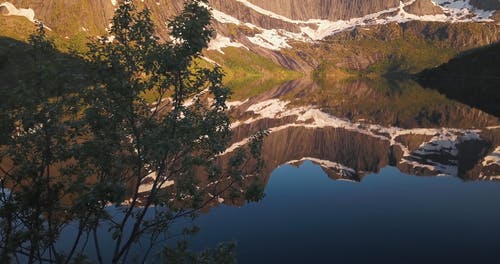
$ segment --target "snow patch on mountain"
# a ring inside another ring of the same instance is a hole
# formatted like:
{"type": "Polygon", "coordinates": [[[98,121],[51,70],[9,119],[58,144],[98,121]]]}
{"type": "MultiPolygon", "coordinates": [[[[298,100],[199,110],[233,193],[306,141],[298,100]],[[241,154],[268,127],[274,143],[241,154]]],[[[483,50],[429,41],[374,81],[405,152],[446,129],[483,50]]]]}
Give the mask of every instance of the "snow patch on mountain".
{"type": "MultiPolygon", "coordinates": [[[[150,192],[152,189],[155,181],[157,177],[157,173],[155,172],[151,172],[150,174],[145,177],[142,181],[141,185],[139,187],[138,193],[143,193],[150,192]]],[[[174,185],[176,181],[172,180],[168,180],[164,179],[159,182],[162,183],[157,186],[158,189],[166,188],[174,185]]]]}
{"type": "Polygon", "coordinates": [[[245,45],[241,44],[242,43],[232,41],[230,38],[217,34],[217,36],[210,41],[208,48],[208,50],[216,50],[223,54],[222,48],[229,47],[242,47],[248,49],[245,45]]]}
{"type": "Polygon", "coordinates": [[[304,21],[297,20],[293,20],[275,13],[262,8],[249,2],[246,0],[236,0],[236,1],[241,3],[246,6],[263,15],[281,20],[286,22],[293,23],[304,23],[304,21]]]}
{"type": "Polygon", "coordinates": [[[500,180],[500,175],[498,174],[498,170],[495,170],[495,167],[500,167],[500,146],[497,146],[491,153],[484,157],[482,161],[483,171],[480,173],[479,178],[485,180],[500,180]]]}
{"type": "Polygon", "coordinates": [[[3,2],[5,3],[0,4],[0,7],[2,7],[6,8],[7,12],[6,16],[7,15],[12,16],[21,16],[26,17],[29,21],[34,22],[35,22],[35,13],[33,9],[29,8],[28,9],[22,8],[16,8],[12,3],[8,2],[3,2]]]}
{"type": "Polygon", "coordinates": [[[453,176],[458,174],[458,150],[457,146],[462,142],[470,140],[478,140],[480,139],[478,134],[474,132],[465,131],[463,135],[454,131],[444,131],[441,133],[437,134],[427,142],[422,143],[419,148],[411,153],[405,153],[401,163],[406,163],[419,168],[426,168],[432,171],[438,171],[444,175],[451,175],[453,176]],[[443,157],[447,160],[443,165],[443,161],[438,162],[428,157],[443,157]]]}
{"type": "MultiPolygon", "coordinates": [[[[239,25],[243,25],[253,29],[257,29],[261,32],[247,38],[253,44],[267,49],[274,50],[286,49],[291,47],[289,43],[291,41],[313,42],[324,38],[333,34],[358,27],[380,24],[385,24],[395,22],[402,23],[414,20],[423,21],[431,21],[455,23],[456,22],[477,22],[492,21],[490,18],[494,12],[477,9],[470,4],[469,0],[432,0],[432,2],[443,10],[443,14],[417,16],[408,12],[404,9],[417,1],[415,0],[405,2],[401,1],[399,6],[360,17],[347,20],[342,20],[332,21],[320,19],[312,19],[305,21],[291,19],[262,8],[245,0],[234,0],[262,15],[300,26],[301,32],[295,33],[280,29],[265,29],[253,24],[244,22],[232,16],[218,10],[212,8],[212,13],[216,21],[225,24],[229,23],[239,25]]],[[[217,50],[221,50],[224,46],[220,46],[217,50]]]]}
{"type": "Polygon", "coordinates": [[[273,29],[271,30],[264,30],[263,33],[258,34],[252,37],[247,38],[253,43],[264,48],[272,50],[279,50],[285,48],[292,48],[288,43],[289,37],[286,31],[273,29]]]}
{"type": "MultiPolygon", "coordinates": [[[[389,141],[391,146],[398,146],[403,152],[403,157],[400,163],[405,163],[413,167],[423,168],[441,175],[446,175],[457,176],[458,172],[457,163],[457,158],[458,154],[457,145],[465,141],[472,140],[480,140],[480,130],[473,130],[449,128],[424,128],[406,129],[395,127],[385,127],[380,125],[355,122],[333,116],[318,109],[313,106],[289,107],[290,102],[277,99],[270,99],[248,106],[244,112],[251,113],[251,117],[246,120],[234,122],[231,126],[233,129],[246,124],[247,125],[263,119],[281,119],[287,117],[295,117],[295,121],[284,125],[267,128],[270,133],[274,133],[291,127],[312,128],[339,128],[354,132],[360,133],[378,139],[389,141]],[[403,144],[396,140],[400,135],[428,135],[432,137],[429,141],[425,142],[416,150],[412,152],[403,144]],[[437,155],[440,156],[447,155],[449,158],[444,165],[442,161],[435,161],[432,157],[437,155]]],[[[229,153],[249,142],[249,137],[231,145],[222,155],[229,153]]]]}
{"type": "Polygon", "coordinates": [[[456,0],[452,1],[448,0],[431,0],[436,4],[442,7],[444,12],[448,15],[452,22],[453,21],[490,21],[490,17],[496,12],[494,11],[482,10],[474,7],[469,0],[456,0]]]}
{"type": "Polygon", "coordinates": [[[304,157],[298,160],[292,160],[285,163],[287,164],[291,164],[291,165],[300,163],[306,161],[311,161],[315,163],[320,165],[322,167],[330,169],[337,171],[341,177],[348,177],[342,180],[350,180],[349,177],[351,177],[355,175],[356,171],[353,169],[339,163],[328,160],[314,158],[312,157],[304,157]]]}
{"type": "Polygon", "coordinates": [[[500,146],[497,146],[495,150],[484,158],[482,164],[484,166],[496,165],[500,166],[500,146]]]}

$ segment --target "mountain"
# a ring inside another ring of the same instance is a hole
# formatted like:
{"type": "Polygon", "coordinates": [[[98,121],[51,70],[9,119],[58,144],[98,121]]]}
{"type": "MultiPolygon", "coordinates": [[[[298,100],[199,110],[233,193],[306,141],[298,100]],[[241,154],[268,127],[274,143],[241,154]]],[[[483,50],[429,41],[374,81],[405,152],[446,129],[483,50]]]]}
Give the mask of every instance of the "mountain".
{"type": "MultiPolygon", "coordinates": [[[[213,27],[218,32],[203,55],[207,62],[222,65],[226,74],[225,82],[234,90],[232,105],[242,114],[235,119],[243,121],[233,130],[240,141],[257,128],[275,129],[266,146],[267,160],[277,161],[275,165],[286,163],[298,164],[304,156],[313,158],[327,169],[332,178],[338,178],[347,171],[356,171],[347,178],[360,179],[365,171],[376,171],[387,164],[398,165],[404,171],[424,175],[441,173],[451,169],[463,178],[492,177],[498,173],[496,160],[500,139],[497,128],[486,128],[481,131],[447,130],[439,127],[484,127],[498,124],[499,112],[491,111],[496,117],[449,100],[435,91],[419,88],[416,84],[396,81],[402,76],[407,79],[426,69],[433,69],[418,76],[433,83],[442,83],[473,94],[463,93],[473,101],[462,100],[473,106],[475,98],[489,97],[488,105],[498,107],[498,86],[484,75],[498,76],[500,29],[500,0],[207,0],[214,18],[213,27]],[[322,139],[336,139],[335,152],[323,143],[322,139]],[[471,152],[477,162],[470,164],[463,162],[471,152]],[[304,85],[291,85],[301,78],[307,80],[304,85]],[[374,155],[373,161],[359,158],[374,155]],[[306,138],[314,143],[301,144],[306,138]],[[478,75],[483,81],[475,82],[478,75]],[[421,130],[414,127],[433,128],[421,130]],[[349,156],[350,151],[359,155],[349,156]],[[317,129],[311,131],[299,127],[317,129]],[[311,104],[321,109],[310,108],[311,104]]],[[[81,62],[76,58],[64,56],[68,50],[83,51],[86,38],[105,34],[119,0],[11,0],[5,2],[0,1],[0,37],[7,37],[0,40],[0,69],[23,68],[22,55],[31,48],[21,44],[34,29],[33,23],[40,20],[50,29],[49,33],[63,52],[60,56],[76,66],[81,62]]],[[[159,38],[169,42],[167,20],[182,10],[183,0],[133,0],[139,8],[150,7],[159,38]]],[[[16,81],[8,71],[3,71],[0,87],[11,87],[17,84],[4,85],[5,81],[16,81]]],[[[85,76],[73,76],[81,81],[85,76]]]]}
{"type": "Polygon", "coordinates": [[[419,74],[419,80],[423,85],[437,90],[453,98],[500,117],[500,107],[498,100],[500,97],[500,66],[498,63],[500,60],[500,44],[496,44],[491,46],[474,50],[464,53],[445,64],[435,68],[426,70],[419,74]]]}
{"type": "Polygon", "coordinates": [[[388,165],[397,166],[400,170],[413,175],[454,175],[466,180],[483,179],[495,180],[499,172],[498,159],[500,139],[500,127],[494,125],[498,124],[498,118],[451,100],[433,90],[410,86],[403,86],[391,88],[372,87],[368,84],[341,84],[333,89],[320,87],[310,83],[300,83],[295,81],[261,94],[246,101],[232,104],[231,111],[237,121],[233,123],[233,138],[231,150],[246,143],[251,135],[262,128],[271,132],[263,144],[263,156],[267,178],[275,168],[284,164],[298,164],[305,160],[310,160],[322,166],[326,173],[333,179],[346,179],[358,181],[371,172],[376,172],[388,165]],[[379,120],[371,123],[369,117],[376,118],[378,114],[381,120],[397,115],[403,123],[397,127],[379,120]],[[366,117],[362,112],[371,110],[375,110],[366,117]],[[304,103],[301,96],[310,97],[304,103]],[[463,122],[465,129],[457,129],[463,122]],[[445,127],[456,127],[451,129],[445,127]]]}
{"type": "MultiPolygon", "coordinates": [[[[210,0],[209,4],[213,9],[216,28],[220,30],[220,36],[214,41],[213,48],[234,45],[239,42],[245,45],[276,49],[288,47],[291,40],[308,41],[319,40],[334,33],[355,27],[394,22],[405,22],[413,20],[451,22],[492,22],[496,11],[500,9],[498,1],[460,0],[451,1],[441,0],[276,0],[210,0]],[[247,28],[247,32],[238,32],[239,38],[228,34],[235,27],[247,28]]],[[[21,15],[44,22],[48,27],[61,34],[71,35],[82,30],[94,34],[105,32],[114,9],[120,2],[115,0],[48,0],[44,1],[28,0],[12,0],[0,4],[2,14],[21,15]]],[[[183,0],[141,0],[136,3],[141,7],[145,6],[151,9],[160,35],[167,39],[165,23],[169,17],[181,11],[183,0]]]]}
{"type": "MultiPolygon", "coordinates": [[[[331,72],[338,72],[333,78],[350,74],[367,75],[380,75],[396,73],[414,74],[426,68],[436,67],[464,51],[498,42],[500,38],[499,0],[275,0],[209,0],[208,4],[212,11],[214,19],[213,25],[217,32],[205,54],[208,61],[223,65],[229,73],[228,82],[236,83],[232,77],[256,79],[255,75],[249,76],[249,72],[259,73],[261,77],[276,75],[276,69],[283,68],[323,79],[332,77],[331,72]]],[[[40,20],[50,29],[64,49],[83,49],[86,38],[106,34],[113,12],[121,0],[44,0],[11,0],[4,2],[0,2],[0,35],[24,41],[32,28],[29,23],[40,20]],[[18,20],[24,17],[27,23],[21,24],[18,20]]],[[[170,40],[166,21],[182,9],[183,0],[136,0],[137,8],[150,7],[159,37],[164,40],[170,40]]],[[[296,75],[285,72],[283,80],[296,75]]]]}

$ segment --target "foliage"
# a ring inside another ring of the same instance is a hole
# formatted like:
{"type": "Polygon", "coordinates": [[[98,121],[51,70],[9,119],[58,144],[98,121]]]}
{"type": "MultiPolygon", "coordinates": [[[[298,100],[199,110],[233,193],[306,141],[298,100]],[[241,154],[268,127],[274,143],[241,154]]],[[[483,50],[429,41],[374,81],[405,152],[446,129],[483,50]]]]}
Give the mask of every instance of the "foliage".
{"type": "Polygon", "coordinates": [[[53,166],[69,160],[75,141],[71,134],[75,132],[70,123],[71,117],[75,114],[71,107],[74,99],[69,95],[73,92],[69,89],[62,93],[65,88],[61,80],[64,76],[42,61],[55,53],[54,45],[46,39],[43,26],[39,25],[38,34],[30,36],[30,44],[34,47],[32,55],[35,67],[34,72],[27,81],[19,83],[19,89],[15,90],[11,100],[2,105],[4,130],[2,129],[0,154],[2,159],[1,178],[2,190],[0,201],[3,205],[0,211],[1,218],[2,261],[6,262],[9,258],[9,253],[19,251],[27,256],[27,261],[32,263],[36,259],[51,258],[57,260],[58,256],[53,249],[53,245],[59,233],[59,227],[64,219],[65,207],[62,202],[63,197],[72,194],[70,190],[64,191],[65,182],[62,177],[55,180],[53,166]],[[40,249],[49,250],[49,254],[45,254],[40,249]]]}
{"type": "MultiPolygon", "coordinates": [[[[221,155],[227,148],[231,137],[230,123],[225,103],[230,91],[221,84],[223,76],[220,68],[200,68],[194,63],[214,31],[210,27],[211,14],[201,0],[185,2],[184,10],[168,23],[174,40],[161,44],[155,34],[149,10],[138,11],[131,2],[125,2],[116,11],[110,33],[114,39],[105,36],[89,44],[87,57],[92,85],[83,88],[77,85],[69,85],[64,81],[65,73],[57,72],[39,58],[50,59],[55,53],[54,44],[48,40],[42,25],[29,39],[34,48],[33,59],[37,68],[30,81],[23,83],[14,103],[2,104],[3,123],[0,147],[1,168],[0,215],[1,261],[68,263],[74,261],[85,261],[84,254],[90,245],[95,248],[97,262],[125,263],[131,259],[147,260],[156,240],[177,235],[167,231],[177,219],[195,217],[198,210],[212,203],[226,193],[248,197],[255,201],[263,197],[254,186],[252,194],[238,193],[248,175],[258,176],[263,164],[259,157],[263,132],[253,137],[249,146],[235,151],[237,158],[223,159],[221,155]],[[63,252],[55,245],[60,235],[70,225],[77,226],[69,252],[63,252]],[[114,242],[110,260],[104,257],[99,235],[103,228],[108,230],[114,242]],[[132,246],[145,240],[149,242],[148,249],[133,257],[132,246]],[[143,98],[144,93],[151,92],[156,95],[153,105],[143,98]],[[256,166],[249,166],[251,158],[257,160],[256,166]]],[[[222,247],[217,250],[204,252],[196,258],[206,263],[227,259],[227,263],[233,262],[234,247],[222,247]]],[[[196,232],[197,228],[187,228],[181,233],[189,235],[196,232]]]]}

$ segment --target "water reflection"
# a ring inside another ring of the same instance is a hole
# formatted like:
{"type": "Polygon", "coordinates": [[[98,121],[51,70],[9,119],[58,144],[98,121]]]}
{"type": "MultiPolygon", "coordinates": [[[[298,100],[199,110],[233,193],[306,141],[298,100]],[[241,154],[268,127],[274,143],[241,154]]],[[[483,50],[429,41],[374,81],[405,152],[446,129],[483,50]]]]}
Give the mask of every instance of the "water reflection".
{"type": "Polygon", "coordinates": [[[384,167],[379,173],[367,175],[361,183],[334,181],[327,178],[320,167],[310,162],[305,162],[298,167],[285,165],[274,171],[266,189],[266,198],[259,204],[248,204],[241,208],[223,206],[213,209],[210,214],[203,215],[197,220],[202,232],[191,240],[193,248],[198,249],[223,241],[238,241],[238,263],[498,263],[500,257],[496,249],[498,245],[500,213],[500,183],[482,182],[464,182],[454,177],[441,177],[423,178],[403,174],[395,167],[384,167]]]}
{"type": "Polygon", "coordinates": [[[340,82],[318,84],[312,81],[304,79],[291,81],[253,98],[248,104],[276,98],[290,102],[294,105],[312,105],[337,117],[345,118],[354,121],[360,120],[386,126],[396,126],[404,128],[429,127],[477,128],[496,125],[500,123],[498,118],[448,98],[435,90],[425,89],[412,80],[362,79],[340,82]]]}
{"type": "Polygon", "coordinates": [[[237,121],[233,124],[234,137],[233,148],[245,143],[248,136],[260,129],[267,129],[271,132],[264,142],[263,157],[266,163],[264,184],[269,181],[269,176],[274,169],[285,164],[299,165],[307,159],[320,165],[330,178],[361,181],[366,174],[377,172],[389,165],[394,166],[406,173],[425,176],[449,175],[459,177],[465,180],[496,180],[500,174],[500,159],[495,159],[500,141],[500,122],[498,118],[447,98],[435,91],[422,88],[414,81],[364,80],[319,85],[309,80],[295,80],[282,85],[243,102],[233,104],[232,111],[234,117],[237,121]]]}
{"type": "MultiPolygon", "coordinates": [[[[483,262],[496,263],[500,258],[495,250],[500,232],[498,225],[500,218],[500,183],[488,181],[500,179],[500,128],[498,118],[453,101],[433,91],[423,89],[412,82],[395,82],[394,86],[378,86],[368,81],[358,81],[330,86],[320,86],[310,81],[296,80],[282,85],[243,102],[232,103],[234,137],[231,149],[246,144],[248,137],[260,129],[268,129],[271,134],[264,140],[262,155],[265,165],[262,178],[248,177],[240,187],[242,191],[255,179],[265,185],[266,198],[259,204],[245,204],[244,200],[231,198],[230,192],[223,194],[206,207],[198,222],[202,232],[191,240],[195,250],[213,246],[222,241],[238,241],[238,263],[368,263],[483,262]],[[445,176],[441,177],[414,177],[419,176],[445,176]]],[[[200,179],[200,185],[212,184],[206,179],[200,179]]],[[[224,164],[230,153],[219,157],[224,164]]],[[[103,241],[111,241],[103,230],[103,241]]],[[[142,252],[139,246],[135,251],[142,252]]]]}

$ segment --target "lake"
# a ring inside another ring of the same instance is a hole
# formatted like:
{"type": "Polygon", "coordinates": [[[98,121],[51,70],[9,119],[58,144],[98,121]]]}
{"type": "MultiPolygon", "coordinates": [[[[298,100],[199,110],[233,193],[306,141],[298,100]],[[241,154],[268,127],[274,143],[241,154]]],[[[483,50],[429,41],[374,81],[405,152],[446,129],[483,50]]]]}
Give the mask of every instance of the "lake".
{"type": "Polygon", "coordinates": [[[500,233],[500,183],[490,182],[465,182],[455,177],[418,177],[405,174],[393,167],[385,167],[378,173],[369,174],[360,183],[330,179],[320,166],[308,161],[297,167],[290,165],[281,166],[273,172],[266,189],[266,196],[261,203],[247,204],[243,207],[223,206],[213,209],[207,214],[203,214],[197,221],[202,231],[193,239],[193,245],[199,249],[225,241],[238,241],[238,263],[498,263],[500,256],[498,252],[500,233]]]}
{"type": "MultiPolygon", "coordinates": [[[[352,82],[322,85],[305,80],[296,80],[281,85],[244,101],[230,102],[234,136],[228,151],[219,157],[225,163],[234,149],[247,143],[250,136],[261,129],[270,131],[262,145],[262,157],[265,162],[261,176],[247,177],[242,188],[255,180],[265,186],[265,198],[259,203],[246,203],[241,199],[231,199],[229,194],[221,194],[209,207],[205,208],[195,222],[201,229],[200,233],[189,238],[191,247],[197,251],[224,242],[237,241],[238,263],[500,263],[500,136],[499,118],[449,99],[435,91],[422,88],[413,81],[377,81],[357,80],[352,82]]],[[[100,242],[104,249],[113,244],[107,228],[103,225],[100,242]]],[[[71,238],[75,232],[70,229],[60,239],[71,238]]],[[[102,251],[104,258],[110,258],[112,249],[102,251]]],[[[142,254],[143,250],[140,246],[133,249],[133,254],[142,254]]],[[[94,251],[89,247],[88,255],[95,259],[94,251]]],[[[157,243],[154,249],[161,249],[165,244],[157,243]]],[[[155,263],[156,255],[150,254],[150,261],[155,263]]],[[[142,244],[147,248],[147,237],[142,244]]]]}
{"type": "Polygon", "coordinates": [[[449,99],[435,91],[426,89],[411,81],[357,81],[323,86],[301,80],[289,82],[248,100],[231,104],[237,120],[233,126],[235,134],[234,147],[244,144],[247,137],[259,129],[269,129],[270,135],[264,140],[263,157],[266,163],[263,180],[266,196],[262,202],[235,205],[226,199],[225,204],[211,209],[197,220],[202,232],[192,239],[193,247],[200,249],[225,241],[238,242],[238,263],[499,263],[500,259],[500,182],[495,181],[500,173],[500,133],[498,118],[449,99]]]}

